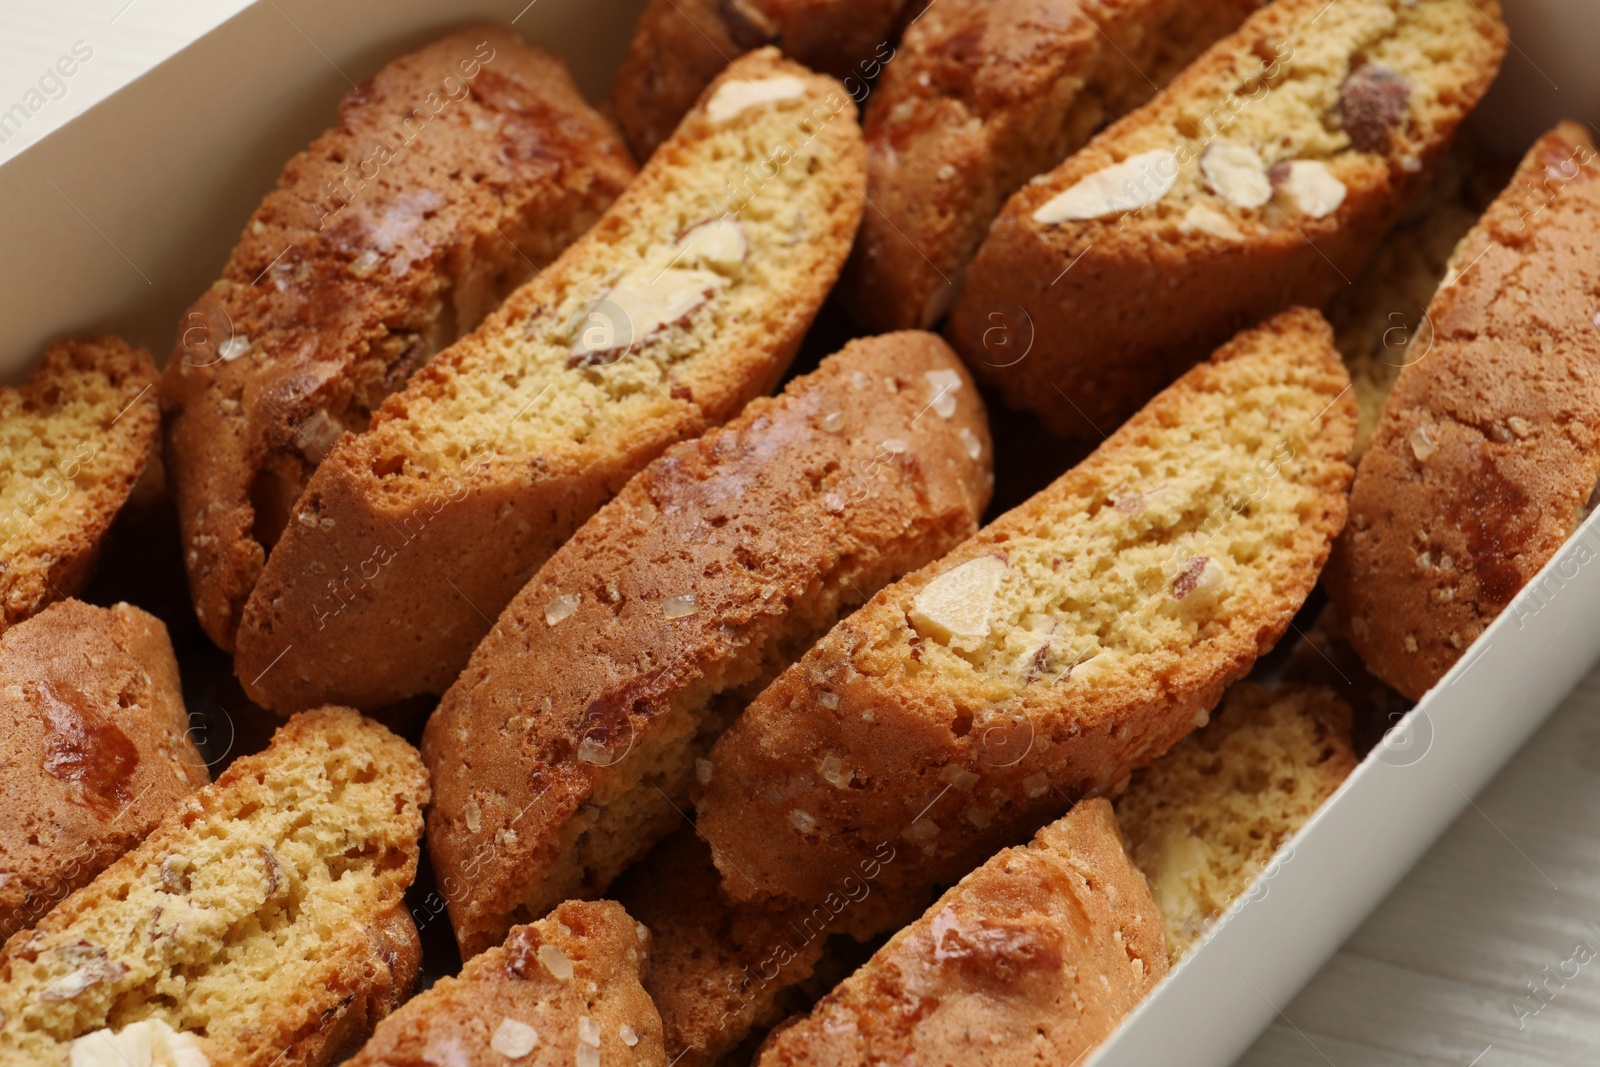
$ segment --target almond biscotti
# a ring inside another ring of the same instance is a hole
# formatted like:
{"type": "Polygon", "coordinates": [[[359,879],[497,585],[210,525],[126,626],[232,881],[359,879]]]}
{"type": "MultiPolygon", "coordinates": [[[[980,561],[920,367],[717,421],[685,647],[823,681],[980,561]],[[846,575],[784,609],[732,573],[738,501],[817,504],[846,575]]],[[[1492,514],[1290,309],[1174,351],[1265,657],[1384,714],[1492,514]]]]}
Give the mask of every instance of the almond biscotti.
{"type": "Polygon", "coordinates": [[[1225,688],[1277,641],[1311,590],[1345,515],[1355,405],[1328,327],[1316,312],[1295,309],[1233,340],[1158,396],[1080,465],[937,562],[889,587],[835,628],[755,700],[712,750],[698,801],[699,821],[733,899],[821,900],[836,877],[891,844],[900,854],[880,875],[872,900],[887,904],[956,876],[1087,793],[1107,793],[1202,722],[1225,688]]]}
{"type": "Polygon", "coordinates": [[[1323,305],[1349,284],[1411,199],[1424,189],[1457,128],[1495,76],[1507,42],[1495,0],[1277,0],[1207,52],[1150,103],[1113,125],[1074,157],[1012,196],[973,261],[948,329],[953,342],[977,373],[1012,405],[1034,411],[1058,434],[1097,440],[1221,339],[1292,304],[1323,305]]]}
{"type": "MultiPolygon", "coordinates": [[[[840,969],[829,950],[828,937],[845,929],[838,917],[871,892],[873,868],[841,878],[836,899],[814,907],[770,908],[732,903],[719,890],[719,875],[706,845],[687,824],[621,877],[611,892],[651,933],[651,965],[644,984],[661,1015],[667,1057],[678,1067],[713,1067],[789,1013],[808,1005],[802,989],[823,979],[818,974],[840,969]]],[[[892,862],[892,848],[884,857],[892,862]]]]}
{"type": "Polygon", "coordinates": [[[55,908],[31,933],[14,935],[0,952],[0,1062],[81,1067],[124,1067],[154,1045],[160,1064],[296,1067],[330,1064],[361,1045],[376,1023],[407,997],[419,966],[419,939],[401,897],[416,871],[428,779],[415,750],[380,726],[346,709],[322,709],[298,716],[279,729],[266,751],[237,759],[220,778],[167,816],[144,841],[55,908]]]}
{"type": "Polygon", "coordinates": [[[1349,528],[1340,541],[1327,585],[1351,642],[1372,671],[1408,698],[1419,700],[1550,558],[1576,527],[1600,473],[1600,344],[1595,305],[1600,282],[1600,164],[1588,130],[1567,122],[1537,141],[1511,183],[1453,255],[1450,272],[1427,310],[1426,357],[1413,359],[1402,371],[1354,482],[1349,528]]]}
{"type": "Polygon", "coordinates": [[[58,342],[47,349],[41,364],[23,385],[0,388],[0,633],[51,603],[76,594],[87,584],[104,537],[152,454],[159,428],[155,368],[147,352],[112,336],[58,342]]]}
{"type": "Polygon", "coordinates": [[[509,926],[572,896],[594,896],[677,825],[697,761],[740,709],[816,638],[885,584],[929,562],[972,534],[990,495],[991,453],[982,404],[956,355],[933,333],[905,332],[852,342],[774,398],[757,399],[729,425],[673,448],[645,469],[562,546],[512,601],[429,720],[422,747],[436,790],[428,816],[430,851],[465,956],[500,942],[509,926]]]}
{"type": "Polygon", "coordinates": [[[1176,963],[1266,868],[1280,848],[1309,820],[1358,764],[1351,742],[1352,710],[1329,689],[1291,685],[1275,689],[1247,683],[1231,688],[1211,722],[1136,775],[1114,806],[1133,860],[1149,880],[1156,905],[1165,919],[1167,953],[1176,963]]]}
{"type": "Polygon", "coordinates": [[[840,291],[854,318],[869,329],[929,328],[944,317],[959,291],[963,272],[1007,198],[1029,179],[1059,164],[1102,126],[1147,100],[1195,57],[1261,6],[1257,0],[1002,0],[938,0],[910,26],[868,102],[864,126],[868,147],[868,196],[876,210],[866,215],[840,291]]]}
{"type": "Polygon", "coordinates": [[[176,661],[165,628],[158,619],[125,603],[107,609],[68,599],[0,634],[0,734],[5,740],[5,757],[0,762],[0,810],[7,814],[0,828],[0,942],[34,925],[61,899],[88,881],[148,834],[158,821],[210,778],[190,735],[176,661]]]}
{"type": "Polygon", "coordinates": [[[1142,875],[1127,857],[1110,803],[1098,798],[1081,801],[1066,816],[1042,829],[1027,846],[1002,850],[943,895],[925,914],[893,937],[872,959],[816,1005],[807,1018],[776,1033],[761,1050],[759,1067],[841,1067],[872,1064],[1074,1065],[1101,1043],[1164,976],[1168,968],[1160,917],[1142,875]]]}
{"type": "Polygon", "coordinates": [[[855,100],[864,99],[872,79],[897,55],[893,43],[899,24],[911,10],[923,7],[922,0],[649,0],[640,16],[626,58],[615,76],[608,105],[637,159],[643,162],[669,136],[706,87],[739,55],[767,45],[780,46],[785,54],[809,68],[841,78],[855,100]]]}
{"type": "Polygon", "coordinates": [[[445,977],[384,1020],[360,1053],[345,1061],[346,1067],[416,1067],[419,1063],[452,1067],[502,1067],[509,1062],[530,1067],[599,1067],[603,1064],[666,1067],[660,1017],[640,981],[648,965],[650,933],[615,902],[564,902],[542,920],[513,929],[505,943],[469,960],[458,977],[445,977]]]}
{"type": "Polygon", "coordinates": [[[275,189],[255,212],[217,282],[185,313],[162,383],[168,471],[178,504],[196,617],[215,642],[231,651],[243,607],[306,482],[342,432],[365,430],[372,412],[432,355],[472,328],[507,295],[588,228],[633,176],[632,162],[609,124],[582,100],[562,61],[501,28],[483,26],[461,31],[392,63],[343,99],[336,125],[288,163],[275,189]]]}
{"type": "Polygon", "coordinates": [[[254,701],[282,711],[334,701],[371,709],[419,693],[444,693],[501,610],[549,556],[635,473],[676,441],[700,435],[775,386],[843,263],[862,211],[863,146],[852,103],[839,85],[765,49],[745,56],[720,78],[599,223],[475,332],[438,357],[377,412],[368,433],[342,439],[310,482],[249,603],[237,643],[236,671],[254,701]]]}

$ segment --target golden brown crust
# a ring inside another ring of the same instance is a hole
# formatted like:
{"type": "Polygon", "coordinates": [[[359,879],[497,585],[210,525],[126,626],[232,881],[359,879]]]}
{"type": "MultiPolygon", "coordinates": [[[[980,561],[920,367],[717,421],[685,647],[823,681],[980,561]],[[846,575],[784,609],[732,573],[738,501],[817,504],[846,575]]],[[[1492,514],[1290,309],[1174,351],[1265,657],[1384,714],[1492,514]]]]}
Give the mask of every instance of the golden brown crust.
{"type": "Polygon", "coordinates": [[[184,316],[162,383],[168,463],[179,510],[196,615],[214,641],[230,651],[244,604],[306,481],[342,431],[363,431],[373,410],[433,354],[458,338],[594,222],[634,174],[631,161],[608,123],[583,101],[560,59],[524,43],[507,29],[485,26],[464,30],[393,62],[342,100],[337,123],[287,164],[277,186],[252,216],[219,279],[184,316]]]}
{"type": "Polygon", "coordinates": [[[1355,406],[1327,324],[1314,312],[1297,309],[1235,339],[1152,401],[1083,463],[936,563],[889,587],[832,631],[756,699],[712,750],[710,782],[698,797],[699,820],[733,899],[822,900],[838,876],[898,851],[878,876],[873,901],[886,905],[952,877],[1086,792],[1105,792],[1181,738],[1281,635],[1313,586],[1345,516],[1355,406]]]}
{"type": "Polygon", "coordinates": [[[368,433],[343,438],[311,482],[249,603],[237,643],[236,672],[254,701],[283,711],[337,699],[370,710],[418,693],[444,693],[501,610],[547,558],[634,474],[672,444],[723,422],[777,383],[843,263],[861,213],[862,146],[851,103],[836,83],[790,63],[769,49],[745,56],[718,82],[596,226],[474,332],[425,367],[376,414],[368,433]],[[700,302],[679,318],[651,303],[666,287],[705,283],[700,302]],[[753,84],[793,93],[723,113],[720,107],[753,84]],[[710,238],[706,233],[746,240],[746,258],[730,265],[710,238]]]}
{"type": "Polygon", "coordinates": [[[156,371],[148,352],[109,335],[52,343],[27,383],[0,389],[0,603],[0,632],[40,611],[49,603],[78,594],[89,580],[104,537],[151,457],[160,423],[155,394],[156,371]]]}
{"type": "Polygon", "coordinates": [[[1359,763],[1352,745],[1352,709],[1329,688],[1286,684],[1275,689],[1243,682],[1229,690],[1213,720],[1133,777],[1126,792],[1116,802],[1116,815],[1129,843],[1129,855],[1149,879],[1154,899],[1165,919],[1167,953],[1175,964],[1268,866],[1277,852],[1315,813],[1359,763]]]}
{"type": "MultiPolygon", "coordinates": [[[[838,912],[826,907],[774,909],[732,903],[720,892],[719,876],[708,848],[688,826],[675,833],[615,883],[612,894],[652,933],[651,966],[644,985],[660,1011],[668,1060],[680,1067],[712,1067],[753,1035],[781,1020],[801,985],[810,983],[829,958],[828,937],[839,931],[838,912]]],[[[870,884],[851,878],[841,887],[850,899],[872,892],[870,884]]]]}
{"type": "Polygon", "coordinates": [[[1366,270],[1329,307],[1326,314],[1335,332],[1335,341],[1349,369],[1360,416],[1353,460],[1359,461],[1377,425],[1389,395],[1405,364],[1424,355],[1422,346],[1411,347],[1420,335],[1427,307],[1444,276],[1453,253],[1499,188],[1482,195],[1485,175],[1473,157],[1477,155],[1458,138],[1455,150],[1442,166],[1432,186],[1378,248],[1366,270]]]}
{"type": "Polygon", "coordinates": [[[1007,198],[1029,179],[1053,167],[1084,144],[1097,129],[1148,99],[1217,38],[1233,30],[1260,4],[1255,0],[940,0],[910,25],[868,102],[864,127],[868,145],[868,196],[875,209],[866,215],[840,291],[854,319],[869,329],[929,328],[944,317],[960,288],[964,270],[1007,198]]]}
{"type": "Polygon", "coordinates": [[[374,1023],[408,995],[419,963],[418,941],[402,896],[415,874],[428,785],[418,753],[405,742],[350,710],[329,708],[298,715],[278,730],[266,751],[237,759],[223,775],[168,814],[147,838],[51,911],[32,932],[14,935],[0,952],[0,1059],[34,1063],[64,1062],[74,1040],[148,1016],[190,1038],[213,1063],[322,1067],[360,1042],[374,1023]]]}
{"type": "Polygon", "coordinates": [[[343,978],[346,993],[336,1005],[323,1011],[316,1026],[296,1036],[289,1044],[281,1062],[288,1064],[339,1064],[362,1048],[380,1022],[411,999],[421,968],[421,942],[410,913],[401,901],[376,914],[364,927],[371,953],[351,969],[356,981],[343,978]],[[347,992],[353,985],[359,989],[358,993],[347,992]]]}
{"type": "Polygon", "coordinates": [[[1353,485],[1350,527],[1339,543],[1328,585],[1351,641],[1372,671],[1412,700],[1423,695],[1552,556],[1574,529],[1600,472],[1600,330],[1596,330],[1596,292],[1600,290],[1600,167],[1588,130],[1567,122],[1536,143],[1513,181],[1456,252],[1451,273],[1427,310],[1432,334],[1414,343],[1428,347],[1403,370],[1353,485]]]}
{"type": "Polygon", "coordinates": [[[1454,131],[1492,81],[1506,46],[1497,4],[1466,0],[1356,0],[1328,7],[1325,0],[1281,0],[1263,9],[1184,71],[1164,92],[1096,137],[1085,149],[1012,196],[974,259],[946,332],[976,374],[1014,406],[1035,411],[1055,433],[1097,440],[1221,339],[1290,305],[1321,306],[1347,285],[1447,152],[1454,131]],[[1268,200],[1251,207],[1249,192],[1235,187],[1229,200],[1207,184],[1208,151],[1255,152],[1258,169],[1250,184],[1268,200]],[[1053,215],[1045,206],[1091,177],[1125,161],[1133,170],[1091,199],[1101,213],[1053,215]],[[1287,182],[1290,163],[1323,177],[1313,190],[1287,182]]]}
{"type": "Polygon", "coordinates": [[[125,603],[104,609],[68,599],[0,634],[0,734],[5,737],[5,757],[0,766],[0,809],[8,814],[0,833],[0,941],[34,925],[55,904],[139,842],[159,821],[210,778],[190,737],[177,666],[164,626],[155,618],[125,603]]]}
{"type": "Polygon", "coordinates": [[[708,85],[736,56],[770,44],[809,68],[838,77],[857,101],[865,99],[871,80],[895,54],[892,42],[907,8],[921,7],[923,0],[747,0],[650,0],[640,17],[626,57],[613,82],[608,105],[636,158],[643,163],[669,135],[708,85]]]}
{"type": "Polygon", "coordinates": [[[783,1030],[766,1044],[758,1062],[763,1067],[785,1067],[893,1063],[980,1063],[1001,1066],[1074,1064],[1103,1041],[1167,972],[1162,922],[1142,875],[1128,858],[1109,802],[1091,798],[1040,831],[1028,846],[1001,851],[940,898],[923,916],[894,936],[872,959],[819,1003],[805,1020],[783,1030]]]}
{"type": "Polygon", "coordinates": [[[359,1053],[345,1062],[350,1067],[401,1067],[445,1063],[452,1067],[502,1067],[509,1062],[530,1067],[564,1067],[584,1063],[583,1046],[598,1051],[593,1063],[666,1067],[660,1017],[640,981],[647,972],[650,936],[620,905],[609,901],[563,903],[542,920],[513,929],[504,944],[469,960],[458,977],[445,977],[383,1021],[359,1053]]]}
{"type": "Polygon", "coordinates": [[[852,342],[775,398],[754,400],[732,424],[674,447],[639,474],[554,554],[506,609],[430,719],[422,746],[437,789],[429,815],[430,852],[465,956],[497,943],[511,924],[572,896],[594,896],[678,824],[694,766],[738,709],[838,620],[882,586],[947,551],[974,531],[992,486],[991,452],[981,401],[955,354],[934,334],[910,331],[852,342]]]}

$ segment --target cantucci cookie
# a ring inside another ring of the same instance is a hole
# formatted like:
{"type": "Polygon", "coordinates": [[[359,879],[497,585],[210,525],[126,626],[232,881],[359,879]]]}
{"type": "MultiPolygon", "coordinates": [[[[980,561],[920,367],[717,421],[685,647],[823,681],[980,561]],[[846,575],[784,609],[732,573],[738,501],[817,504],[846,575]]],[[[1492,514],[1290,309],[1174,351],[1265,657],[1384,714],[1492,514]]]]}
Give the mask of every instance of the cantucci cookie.
{"type": "Polygon", "coordinates": [[[872,329],[929,328],[945,316],[958,292],[962,274],[1007,198],[1030,178],[1057,165],[1102,126],[1146,100],[1216,39],[1233,30],[1260,5],[1257,0],[1099,0],[938,0],[910,26],[868,102],[864,126],[868,147],[868,196],[876,210],[867,213],[840,291],[855,320],[872,329]]]}
{"type": "Polygon", "coordinates": [[[809,68],[841,78],[855,101],[864,99],[882,68],[897,56],[893,42],[906,9],[923,7],[918,0],[723,0],[651,0],[644,7],[625,58],[614,79],[608,106],[638,160],[643,161],[669,136],[706,87],[740,54],[771,44],[809,68]]]}
{"type": "Polygon", "coordinates": [[[1426,349],[1401,372],[1351,490],[1351,524],[1339,543],[1327,584],[1351,642],[1373,672],[1413,701],[1429,689],[1560,547],[1585,513],[1600,471],[1600,334],[1595,297],[1600,287],[1600,162],[1587,129],[1568,122],[1537,141],[1509,186],[1456,251],[1446,280],[1428,308],[1428,333],[1412,344],[1426,349]]]}
{"type": "Polygon", "coordinates": [[[422,747],[436,790],[428,816],[430,851],[465,955],[498,943],[510,926],[573,896],[594,896],[677,825],[697,762],[736,713],[816,638],[882,586],[936,558],[975,531],[993,480],[983,407],[957,356],[933,333],[905,332],[852,342],[774,398],[756,400],[731,424],[668,450],[578,530],[512,601],[429,720],[422,747]]]}
{"type": "Polygon", "coordinates": [[[345,1062],[346,1067],[415,1067],[419,1064],[453,1067],[503,1067],[508,1063],[534,1067],[667,1066],[659,1015],[640,981],[648,962],[650,932],[613,901],[563,903],[542,920],[514,928],[504,943],[468,961],[458,977],[445,977],[385,1019],[359,1053],[345,1062]]]}
{"type": "Polygon", "coordinates": [[[1158,396],[1081,464],[937,562],[887,588],[835,628],[751,704],[712,750],[697,805],[727,890],[734,899],[821,900],[836,876],[891,845],[899,850],[870,900],[887,905],[954,877],[1086,793],[1108,792],[1203,721],[1224,690],[1280,637],[1311,590],[1345,515],[1354,410],[1347,377],[1320,314],[1297,308],[1237,337],[1158,396]]]}
{"type": "Polygon", "coordinates": [[[1368,268],[1329,307],[1327,316],[1335,332],[1335,344],[1345,359],[1358,405],[1359,418],[1354,456],[1357,461],[1365,450],[1402,368],[1411,360],[1425,356],[1426,345],[1411,346],[1423,332],[1425,310],[1446,273],[1450,256],[1477,220],[1486,204],[1477,199],[1477,183],[1466,171],[1473,164],[1456,152],[1444,165],[1434,187],[1413,210],[1413,216],[1396,225],[1374,255],[1368,268]]]}
{"type": "Polygon", "coordinates": [[[155,617],[124,603],[105,609],[69,599],[0,634],[0,735],[5,737],[5,758],[0,764],[0,808],[7,816],[0,828],[0,942],[34,925],[61,899],[93,877],[138,842],[188,795],[208,782],[208,772],[191,738],[175,657],[164,626],[155,617]]]}
{"type": "Polygon", "coordinates": [[[906,1064],[1068,1065],[1077,1063],[1103,1041],[1168,971],[1161,916],[1138,869],[1128,860],[1110,803],[1099,798],[1080,801],[1068,815],[1042,829],[1026,847],[1005,849],[964,878],[817,1005],[807,1018],[776,1033],[763,1048],[758,1067],[906,1064]]]}
{"type": "Polygon", "coordinates": [[[88,582],[104,537],[153,453],[159,427],[155,368],[146,350],[133,348],[119,338],[107,336],[55,343],[46,350],[42,363],[21,386],[0,388],[0,633],[57,600],[77,594],[88,582]]]}
{"type": "Polygon", "coordinates": [[[509,30],[485,26],[464,30],[390,64],[342,100],[337,124],[287,164],[276,188],[253,214],[217,282],[185,313],[162,383],[169,477],[179,506],[187,568],[197,617],[214,641],[231,651],[243,607],[308,478],[343,431],[363,431],[377,406],[435,353],[462,335],[597,219],[633,175],[632,163],[610,125],[583,101],[560,59],[524,43],[509,30]]]}
{"type": "Polygon", "coordinates": [[[369,432],[342,439],[313,477],[249,602],[237,645],[236,672],[254,701],[282,711],[335,701],[366,708],[448,688],[501,610],[555,549],[634,474],[677,440],[698,436],[775,386],[842,265],[862,211],[862,143],[852,104],[839,85],[765,50],[743,57],[719,80],[601,221],[474,332],[436,359],[376,413],[369,432]]]}
{"type": "Polygon", "coordinates": [[[1148,877],[1155,902],[1165,920],[1167,952],[1176,963],[1269,865],[1276,853],[1334,792],[1358,763],[1351,744],[1352,710],[1327,688],[1291,685],[1275,689],[1243,683],[1229,691],[1214,719],[1150,766],[1136,773],[1115,806],[1133,861],[1148,877]]]}
{"type": "Polygon", "coordinates": [[[279,729],[266,751],[237,759],[218,779],[167,816],[143,842],[57,906],[32,932],[11,937],[0,954],[0,1062],[75,1067],[123,1067],[157,1049],[156,1063],[195,1067],[211,1064],[294,1067],[330,1064],[360,1046],[377,1022],[408,996],[421,959],[417,933],[401,897],[415,873],[428,780],[416,751],[386,730],[347,709],[322,709],[298,716],[279,729]]]}
{"type": "Polygon", "coordinates": [[[1322,305],[1347,286],[1446,153],[1455,130],[1495,77],[1507,41],[1495,0],[1277,0],[1207,52],[1150,103],[1115,124],[1054,171],[1032,182],[1010,199],[972,264],[948,331],[969,364],[1012,405],[1036,412],[1057,433],[1097,440],[1221,339],[1292,304],[1322,305]]]}
{"type": "Polygon", "coordinates": [[[629,869],[613,887],[613,893],[651,933],[651,967],[644,984],[661,1014],[667,1057],[678,1067],[713,1067],[789,1013],[809,1005],[803,991],[841,969],[830,948],[829,938],[847,927],[840,917],[872,891],[873,868],[841,878],[836,900],[810,908],[775,909],[732,903],[720,891],[718,873],[707,847],[688,825],[668,838],[645,860],[629,869]]]}

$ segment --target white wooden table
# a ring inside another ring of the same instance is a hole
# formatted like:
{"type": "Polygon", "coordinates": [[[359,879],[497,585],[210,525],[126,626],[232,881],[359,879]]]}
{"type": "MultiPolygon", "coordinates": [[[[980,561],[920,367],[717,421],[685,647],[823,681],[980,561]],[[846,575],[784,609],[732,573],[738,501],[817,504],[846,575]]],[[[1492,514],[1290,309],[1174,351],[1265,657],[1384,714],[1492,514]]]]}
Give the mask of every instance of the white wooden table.
{"type": "MultiPolygon", "coordinates": [[[[1600,1058],[1600,671],[1594,672],[1341,950],[1240,1061],[1241,1067],[1379,1067],[1422,1064],[1443,1067],[1499,1067],[1591,1063],[1600,1058]]],[[[0,146],[1,162],[245,6],[243,0],[0,0],[0,115],[24,100],[44,101],[0,146]],[[43,74],[82,40],[94,51],[59,91],[29,98],[43,74]]]]}

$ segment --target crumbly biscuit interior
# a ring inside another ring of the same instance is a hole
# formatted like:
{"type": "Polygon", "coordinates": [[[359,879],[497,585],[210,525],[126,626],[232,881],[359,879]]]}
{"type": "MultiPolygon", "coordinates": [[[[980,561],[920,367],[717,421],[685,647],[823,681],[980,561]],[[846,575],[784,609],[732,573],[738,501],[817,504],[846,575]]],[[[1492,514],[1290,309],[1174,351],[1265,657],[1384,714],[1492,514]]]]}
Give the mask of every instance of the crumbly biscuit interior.
{"type": "Polygon", "coordinates": [[[364,929],[398,867],[417,833],[406,821],[421,822],[415,807],[402,816],[394,770],[378,763],[385,750],[359,743],[351,723],[326,727],[311,745],[281,746],[255,761],[250,773],[218,792],[210,812],[191,802],[174,834],[170,818],[128,866],[114,867],[81,893],[94,894],[94,905],[13,943],[0,974],[0,1049],[39,1063],[51,1062],[67,1042],[101,1028],[118,1029],[143,1019],[158,1019],[176,1029],[221,1042],[250,1042],[246,1030],[318,972],[345,938],[364,929]]]}
{"type": "MultiPolygon", "coordinates": [[[[1200,387],[1185,397],[1185,418],[1148,428],[1124,448],[1111,441],[1091,461],[1093,478],[1071,477],[1040,501],[1000,519],[978,538],[990,554],[947,569],[921,590],[907,616],[916,652],[901,663],[911,685],[921,676],[937,687],[965,693],[975,709],[1025,695],[1029,687],[1075,687],[1090,693],[1121,678],[1158,669],[1172,653],[1215,635],[1236,614],[1229,599],[1255,595],[1323,503],[1311,473],[1324,462],[1313,445],[1331,400],[1304,362],[1286,360],[1269,350],[1278,339],[1254,339],[1264,349],[1207,368],[1200,387]],[[985,618],[969,633],[941,633],[917,607],[930,605],[937,623],[938,584],[976,565],[998,578],[982,607],[985,618]]],[[[905,641],[903,632],[892,628],[875,639],[890,647],[905,641]]]]}
{"type": "Polygon", "coordinates": [[[1175,963],[1268,866],[1276,852],[1314,813],[1356,766],[1349,739],[1350,711],[1327,689],[1292,687],[1278,693],[1252,684],[1232,690],[1218,718],[1137,776],[1115,806],[1134,861],[1149,879],[1155,900],[1166,921],[1169,954],[1175,963]]]}
{"type": "MultiPolygon", "coordinates": [[[[1128,127],[1118,139],[1114,150],[1120,159],[1155,150],[1174,153],[1181,163],[1168,193],[1142,209],[1141,216],[1181,223],[1187,215],[1190,227],[1215,229],[1188,212],[1197,205],[1225,216],[1243,235],[1301,224],[1296,199],[1283,191],[1283,174],[1271,179],[1263,172],[1253,179],[1270,198],[1258,206],[1242,206],[1209,188],[1202,163],[1207,151],[1236,145],[1254,151],[1265,171],[1297,160],[1332,165],[1364,155],[1353,142],[1340,108],[1353,74],[1383,70],[1399,77],[1405,89],[1386,147],[1374,149],[1403,168],[1416,167],[1438,139],[1437,115],[1451,111],[1462,84],[1486,62],[1493,62],[1481,23],[1488,17],[1469,0],[1342,0],[1331,5],[1303,4],[1304,16],[1286,36],[1232,57],[1226,73],[1201,92],[1172,94],[1171,105],[1180,109],[1172,123],[1128,127]]],[[[1153,174],[1134,182],[1156,188],[1153,174]]]]}
{"type": "Polygon", "coordinates": [[[51,544],[58,532],[75,529],[80,523],[81,499],[127,473],[103,457],[94,462],[106,432],[134,398],[126,387],[101,368],[80,360],[67,360],[62,373],[47,365],[40,378],[21,387],[0,389],[0,559],[12,557],[24,543],[51,544]],[[30,529],[36,532],[34,537],[23,536],[30,529]]]}
{"type": "Polygon", "coordinates": [[[844,100],[808,84],[806,93],[748,107],[697,136],[663,146],[671,163],[641,176],[641,186],[623,194],[623,221],[600,225],[546,272],[545,304],[514,303],[482,328],[464,372],[405,395],[405,418],[385,426],[384,442],[412,469],[448,469],[495,448],[530,451],[576,444],[676,410],[672,390],[683,373],[726,354],[730,327],[772,319],[775,302],[794,289],[814,258],[807,249],[838,216],[837,192],[814,178],[829,166],[834,140],[824,135],[829,123],[849,123],[844,100]]]}

